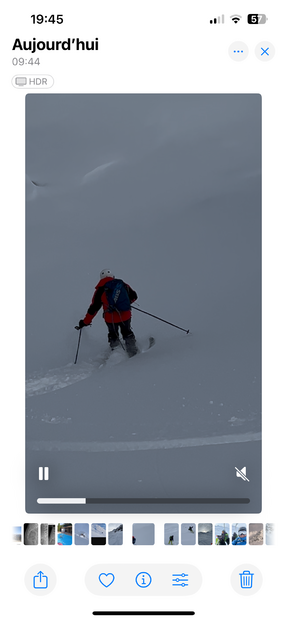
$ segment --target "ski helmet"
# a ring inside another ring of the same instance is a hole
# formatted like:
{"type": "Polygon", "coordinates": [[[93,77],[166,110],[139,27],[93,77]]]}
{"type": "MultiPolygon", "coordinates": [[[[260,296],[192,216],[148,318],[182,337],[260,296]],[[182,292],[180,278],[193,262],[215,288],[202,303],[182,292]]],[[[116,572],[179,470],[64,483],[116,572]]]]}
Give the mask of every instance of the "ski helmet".
{"type": "Polygon", "coordinates": [[[100,273],[100,279],[107,278],[107,277],[114,278],[115,278],[115,277],[109,269],[103,269],[100,273]]]}

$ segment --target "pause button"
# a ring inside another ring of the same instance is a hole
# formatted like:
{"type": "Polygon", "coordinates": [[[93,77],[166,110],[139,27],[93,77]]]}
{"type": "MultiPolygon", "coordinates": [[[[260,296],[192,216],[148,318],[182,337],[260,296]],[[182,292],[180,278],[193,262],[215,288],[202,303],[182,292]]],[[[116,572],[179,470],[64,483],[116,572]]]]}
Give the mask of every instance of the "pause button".
{"type": "Polygon", "coordinates": [[[40,481],[47,480],[49,480],[49,467],[39,467],[39,474],[38,476],[40,481]]]}

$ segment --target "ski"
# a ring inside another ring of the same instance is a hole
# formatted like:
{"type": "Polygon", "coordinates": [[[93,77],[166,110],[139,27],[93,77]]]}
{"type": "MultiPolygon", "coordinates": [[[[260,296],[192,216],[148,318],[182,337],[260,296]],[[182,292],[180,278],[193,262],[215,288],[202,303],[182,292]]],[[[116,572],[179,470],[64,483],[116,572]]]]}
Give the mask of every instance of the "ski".
{"type": "Polygon", "coordinates": [[[142,350],[143,351],[138,353],[144,353],[150,349],[155,345],[155,338],[151,336],[150,335],[147,348],[143,348],[142,350]]]}
{"type": "Polygon", "coordinates": [[[122,362],[127,358],[125,357],[132,358],[137,355],[145,353],[151,349],[155,344],[155,337],[150,336],[146,345],[142,347],[137,346],[137,350],[134,355],[129,355],[122,343],[122,347],[119,346],[112,351],[107,354],[102,360],[100,366],[99,364],[99,369],[101,369],[105,366],[113,366],[122,362]]]}

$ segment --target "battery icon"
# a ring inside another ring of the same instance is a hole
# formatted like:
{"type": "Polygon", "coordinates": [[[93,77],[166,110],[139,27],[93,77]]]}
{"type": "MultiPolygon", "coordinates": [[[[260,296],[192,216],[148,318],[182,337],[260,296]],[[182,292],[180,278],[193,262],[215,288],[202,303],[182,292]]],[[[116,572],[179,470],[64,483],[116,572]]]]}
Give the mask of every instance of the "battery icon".
{"type": "Polygon", "coordinates": [[[25,77],[21,77],[19,76],[15,78],[15,84],[18,86],[25,86],[27,83],[27,78],[25,77]]]}
{"type": "Polygon", "coordinates": [[[248,24],[265,24],[268,19],[265,14],[248,14],[247,18],[248,24]]]}

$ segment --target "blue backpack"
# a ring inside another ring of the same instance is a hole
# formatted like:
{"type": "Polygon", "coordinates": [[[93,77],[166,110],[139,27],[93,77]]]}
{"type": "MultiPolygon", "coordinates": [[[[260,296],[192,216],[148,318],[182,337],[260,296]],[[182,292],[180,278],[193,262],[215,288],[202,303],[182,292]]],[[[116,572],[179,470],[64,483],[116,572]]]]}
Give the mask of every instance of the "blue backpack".
{"type": "Polygon", "coordinates": [[[127,290],[123,281],[119,279],[113,279],[105,284],[104,288],[107,298],[109,306],[109,312],[115,311],[115,310],[119,312],[129,310],[131,308],[129,296],[127,290]]]}

